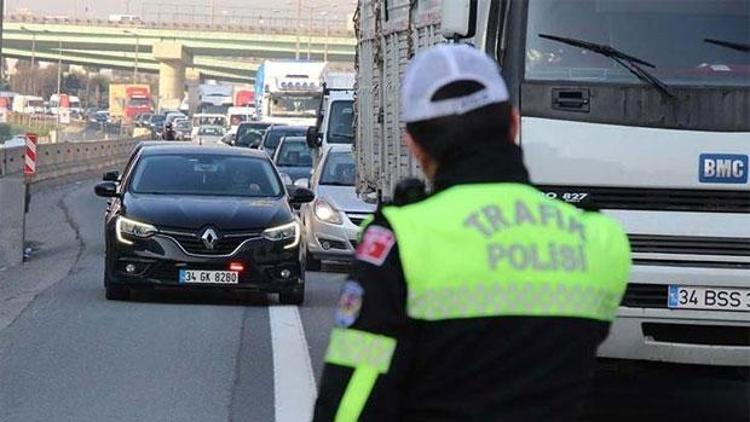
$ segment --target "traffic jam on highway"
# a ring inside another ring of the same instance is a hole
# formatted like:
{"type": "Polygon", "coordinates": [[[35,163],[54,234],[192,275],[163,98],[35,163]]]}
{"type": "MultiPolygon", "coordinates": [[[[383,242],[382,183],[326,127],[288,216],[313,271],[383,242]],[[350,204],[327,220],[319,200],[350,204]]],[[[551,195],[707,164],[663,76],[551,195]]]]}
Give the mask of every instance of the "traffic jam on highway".
{"type": "MultiPolygon", "coordinates": [[[[191,88],[182,103],[152,106],[148,86],[113,85],[118,112],[150,135],[133,149],[124,166],[106,172],[93,188],[105,217],[82,243],[104,242],[93,279],[111,312],[126,311],[135,318],[123,338],[136,338],[140,315],[157,315],[164,294],[176,319],[226,318],[193,310],[207,305],[173,298],[223,294],[246,312],[238,318],[239,341],[224,388],[230,390],[229,420],[514,420],[750,420],[750,0],[456,0],[408,1],[358,0],[355,16],[356,62],[346,71],[323,60],[266,59],[259,65],[253,87],[211,82],[191,88]],[[244,394],[265,398],[242,404],[244,394]],[[254,313],[260,296],[263,315],[254,313]]],[[[3,354],[12,347],[0,328],[0,384],[5,370],[3,354]]],[[[33,410],[8,415],[8,420],[35,420],[33,410]]],[[[220,349],[226,338],[223,333],[210,340],[220,349]]],[[[156,391],[179,389],[165,380],[156,391]]],[[[182,420],[205,420],[176,410],[182,420]]],[[[0,395],[0,411],[14,400],[0,395]]],[[[60,420],[96,420],[90,415],[60,420]]]]}

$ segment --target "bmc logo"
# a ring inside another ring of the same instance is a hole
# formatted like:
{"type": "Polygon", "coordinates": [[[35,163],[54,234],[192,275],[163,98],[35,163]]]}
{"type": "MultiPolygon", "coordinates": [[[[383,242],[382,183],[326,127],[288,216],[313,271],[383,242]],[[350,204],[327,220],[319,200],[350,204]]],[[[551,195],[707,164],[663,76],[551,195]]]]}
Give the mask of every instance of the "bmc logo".
{"type": "Polygon", "coordinates": [[[700,154],[700,166],[699,181],[702,183],[720,183],[743,184],[748,182],[748,155],[723,154],[700,154]]]}

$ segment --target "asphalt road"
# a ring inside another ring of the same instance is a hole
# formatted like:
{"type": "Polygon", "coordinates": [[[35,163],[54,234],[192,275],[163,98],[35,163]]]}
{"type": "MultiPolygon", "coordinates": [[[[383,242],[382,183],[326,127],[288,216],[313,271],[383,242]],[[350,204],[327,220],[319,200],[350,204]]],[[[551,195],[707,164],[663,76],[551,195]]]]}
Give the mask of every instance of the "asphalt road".
{"type": "MultiPolygon", "coordinates": [[[[105,202],[93,196],[91,182],[68,190],[62,199],[81,249],[70,272],[60,281],[45,287],[7,327],[0,329],[0,422],[68,421],[299,421],[310,410],[304,405],[314,399],[314,383],[318,381],[337,292],[345,276],[340,272],[308,274],[308,300],[302,308],[277,305],[264,297],[251,296],[238,299],[219,294],[138,296],[133,302],[106,302],[102,287],[103,257],[102,216],[105,202]]],[[[694,367],[655,365],[622,368],[618,364],[615,372],[603,367],[596,378],[586,410],[587,420],[750,420],[748,382],[735,371],[723,372],[694,367]]]]}

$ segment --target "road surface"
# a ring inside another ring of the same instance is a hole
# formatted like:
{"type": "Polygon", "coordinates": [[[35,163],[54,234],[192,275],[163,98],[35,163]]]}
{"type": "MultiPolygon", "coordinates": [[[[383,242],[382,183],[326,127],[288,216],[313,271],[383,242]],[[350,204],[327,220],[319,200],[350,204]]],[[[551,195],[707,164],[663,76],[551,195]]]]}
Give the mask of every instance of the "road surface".
{"type": "MultiPolygon", "coordinates": [[[[232,298],[224,295],[139,295],[134,302],[109,302],[104,299],[102,281],[104,248],[102,230],[104,201],[93,196],[93,181],[38,193],[29,216],[47,220],[44,227],[31,228],[31,235],[39,237],[38,254],[23,270],[11,269],[0,273],[0,307],[7,305],[5,315],[0,311],[0,422],[71,421],[300,421],[309,417],[339,287],[345,276],[342,272],[308,273],[308,299],[304,307],[280,306],[263,297],[232,298]],[[45,280],[59,273],[56,280],[45,280]]],[[[624,372],[599,371],[587,408],[588,420],[642,419],[723,420],[750,420],[748,383],[734,371],[724,373],[692,367],[657,365],[624,372]]]]}

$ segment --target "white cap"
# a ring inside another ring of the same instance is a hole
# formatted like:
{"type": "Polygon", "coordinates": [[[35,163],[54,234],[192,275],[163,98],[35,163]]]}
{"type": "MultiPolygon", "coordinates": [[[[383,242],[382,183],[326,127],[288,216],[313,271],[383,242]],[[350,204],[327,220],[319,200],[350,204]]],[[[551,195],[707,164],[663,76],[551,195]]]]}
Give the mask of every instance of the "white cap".
{"type": "Polygon", "coordinates": [[[509,100],[508,90],[497,65],[489,56],[470,46],[462,44],[442,44],[430,48],[416,55],[408,67],[402,85],[402,121],[408,123],[467,113],[495,103],[501,103],[509,100]],[[485,88],[466,96],[439,100],[432,100],[433,95],[441,88],[458,81],[475,81],[485,88]]]}

